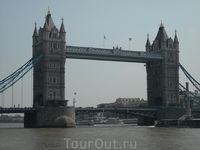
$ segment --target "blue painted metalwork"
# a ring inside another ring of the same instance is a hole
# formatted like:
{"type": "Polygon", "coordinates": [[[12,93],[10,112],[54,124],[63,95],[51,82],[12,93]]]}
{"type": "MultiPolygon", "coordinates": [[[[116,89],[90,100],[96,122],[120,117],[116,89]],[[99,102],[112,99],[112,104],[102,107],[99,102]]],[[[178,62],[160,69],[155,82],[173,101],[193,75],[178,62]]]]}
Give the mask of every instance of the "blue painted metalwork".
{"type": "Polygon", "coordinates": [[[195,80],[186,70],[180,63],[179,65],[180,67],[186,76],[190,81],[198,90],[199,92],[200,90],[200,83],[195,80]]]}
{"type": "Polygon", "coordinates": [[[163,59],[161,53],[157,52],[152,52],[134,51],[130,51],[118,49],[106,49],[100,48],[82,47],[70,46],[66,46],[66,58],[84,59],[99,60],[114,61],[133,62],[145,63],[150,62],[153,60],[159,60],[163,59]]]}
{"type": "Polygon", "coordinates": [[[75,110],[76,112],[76,116],[80,116],[81,115],[94,113],[101,112],[111,112],[122,113],[129,114],[137,116],[140,116],[150,118],[155,118],[156,116],[156,109],[146,108],[76,108],[75,110]]]}
{"type": "Polygon", "coordinates": [[[183,93],[188,99],[192,101],[198,105],[200,105],[200,97],[196,96],[195,94],[191,92],[186,90],[186,89],[183,85],[179,83],[180,87],[179,90],[180,88],[181,93],[183,93]]]}
{"type": "Polygon", "coordinates": [[[4,79],[0,81],[0,93],[1,93],[13,85],[26,74],[29,70],[33,68],[36,63],[43,57],[43,54],[40,55],[36,58],[34,59],[32,58],[21,67],[13,73],[4,79]]]}
{"type": "Polygon", "coordinates": [[[195,113],[200,113],[200,108],[194,108],[190,110],[192,111],[190,112],[195,113]]]}

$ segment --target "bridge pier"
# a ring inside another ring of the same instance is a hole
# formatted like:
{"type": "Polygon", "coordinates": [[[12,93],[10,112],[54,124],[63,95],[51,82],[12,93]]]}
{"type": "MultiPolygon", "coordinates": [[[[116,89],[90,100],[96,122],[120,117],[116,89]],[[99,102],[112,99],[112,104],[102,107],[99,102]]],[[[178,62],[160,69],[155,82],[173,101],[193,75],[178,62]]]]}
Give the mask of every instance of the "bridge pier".
{"type": "Polygon", "coordinates": [[[155,119],[151,118],[143,117],[138,117],[138,125],[154,125],[154,121],[156,120],[167,119],[179,119],[181,116],[186,115],[191,116],[191,108],[158,108],[156,112],[157,115],[155,119]]]}
{"type": "Polygon", "coordinates": [[[189,115],[190,117],[191,113],[191,108],[158,108],[157,111],[157,120],[164,119],[178,119],[182,116],[185,115],[189,115]]]}
{"type": "Polygon", "coordinates": [[[138,117],[138,123],[137,124],[141,126],[144,126],[147,125],[145,126],[154,125],[154,121],[156,121],[152,118],[150,118],[138,117]]]}
{"type": "Polygon", "coordinates": [[[75,108],[63,107],[47,107],[45,108],[38,108],[36,112],[34,113],[25,113],[24,120],[24,127],[27,128],[31,128],[54,127],[54,128],[59,127],[57,128],[64,127],[75,127],[75,108]]]}

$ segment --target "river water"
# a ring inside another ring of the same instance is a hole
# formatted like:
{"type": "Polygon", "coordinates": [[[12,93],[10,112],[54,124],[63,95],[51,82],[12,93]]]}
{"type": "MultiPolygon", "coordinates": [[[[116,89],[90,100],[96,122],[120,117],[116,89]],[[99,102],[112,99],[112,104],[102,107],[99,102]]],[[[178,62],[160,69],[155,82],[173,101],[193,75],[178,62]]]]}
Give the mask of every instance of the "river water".
{"type": "Polygon", "coordinates": [[[80,150],[84,149],[89,150],[89,149],[94,150],[112,150],[116,149],[123,150],[130,150],[134,149],[141,150],[200,150],[200,129],[196,128],[170,128],[147,126],[125,125],[108,125],[86,126],[82,126],[74,128],[23,128],[23,124],[9,123],[11,124],[0,124],[0,150],[80,150]]]}

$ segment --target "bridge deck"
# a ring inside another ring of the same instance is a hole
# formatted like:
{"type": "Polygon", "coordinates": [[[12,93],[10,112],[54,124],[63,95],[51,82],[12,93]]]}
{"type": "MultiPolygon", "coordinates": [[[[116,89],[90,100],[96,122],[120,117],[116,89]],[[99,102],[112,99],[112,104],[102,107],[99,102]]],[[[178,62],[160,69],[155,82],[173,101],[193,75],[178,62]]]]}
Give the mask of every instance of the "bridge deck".
{"type": "Polygon", "coordinates": [[[32,107],[28,108],[0,108],[0,112],[1,114],[4,113],[32,113],[36,111],[36,108],[30,108],[32,107]]]}
{"type": "Polygon", "coordinates": [[[161,53],[150,52],[136,51],[132,51],[117,49],[106,49],[100,48],[84,47],[70,46],[66,46],[66,58],[84,59],[99,60],[114,61],[133,62],[137,62],[142,63],[151,62],[152,60],[156,60],[163,59],[161,53]]]}
{"type": "MultiPolygon", "coordinates": [[[[147,116],[152,117],[150,116],[155,117],[151,115],[155,115],[157,109],[153,108],[75,108],[76,113],[81,113],[96,112],[100,112],[113,111],[117,112],[121,113],[119,112],[134,113],[140,115],[147,116]]],[[[0,112],[1,114],[4,113],[31,113],[36,112],[36,110],[38,109],[34,108],[28,107],[30,108],[0,108],[0,112]]],[[[200,109],[198,108],[194,109],[192,109],[191,112],[194,113],[200,113],[200,109]]]]}

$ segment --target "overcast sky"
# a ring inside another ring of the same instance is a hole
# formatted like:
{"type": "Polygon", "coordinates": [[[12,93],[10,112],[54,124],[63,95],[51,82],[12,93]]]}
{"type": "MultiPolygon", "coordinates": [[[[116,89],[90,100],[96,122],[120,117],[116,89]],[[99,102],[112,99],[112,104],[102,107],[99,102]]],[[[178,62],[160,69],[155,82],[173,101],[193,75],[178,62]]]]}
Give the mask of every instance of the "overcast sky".
{"type": "MultiPolygon", "coordinates": [[[[47,0],[36,0],[32,1],[18,0],[1,0],[0,11],[0,81],[20,67],[32,57],[32,37],[35,21],[37,24],[37,28],[43,27],[49,5],[54,23],[59,30],[63,16],[66,33],[67,45],[77,46],[96,47],[103,48],[103,36],[106,35],[105,48],[111,48],[117,45],[124,50],[129,50],[129,38],[133,38],[130,44],[130,49],[136,51],[145,51],[145,45],[148,33],[151,43],[155,39],[161,20],[169,37],[174,38],[175,30],[177,30],[177,35],[179,40],[180,56],[180,62],[197,81],[200,81],[200,29],[200,0],[187,1],[179,0],[169,0],[165,1],[155,0],[147,1],[149,0],[67,0],[63,1],[47,0]]],[[[114,102],[117,98],[122,97],[133,98],[135,97],[147,99],[146,74],[146,70],[143,63],[136,63],[114,62],[86,60],[67,59],[65,72],[66,88],[65,96],[71,106],[75,91],[77,93],[76,98],[76,107],[95,106],[100,103],[114,102]]],[[[23,106],[31,106],[32,102],[32,71],[23,78],[23,106]]],[[[4,96],[0,93],[0,105],[3,98],[5,107],[11,106],[12,98],[12,87],[4,92],[4,96]]],[[[17,105],[21,103],[21,80],[14,87],[14,104],[17,105]]],[[[185,84],[186,78],[180,69],[180,83],[185,84]]],[[[190,90],[195,90],[194,86],[190,86],[190,90]]]]}

